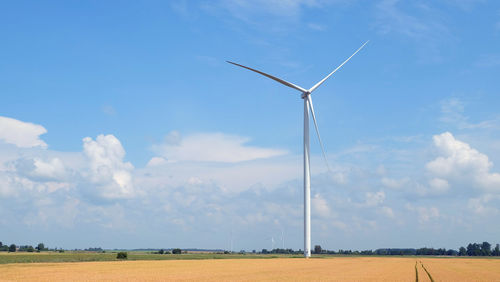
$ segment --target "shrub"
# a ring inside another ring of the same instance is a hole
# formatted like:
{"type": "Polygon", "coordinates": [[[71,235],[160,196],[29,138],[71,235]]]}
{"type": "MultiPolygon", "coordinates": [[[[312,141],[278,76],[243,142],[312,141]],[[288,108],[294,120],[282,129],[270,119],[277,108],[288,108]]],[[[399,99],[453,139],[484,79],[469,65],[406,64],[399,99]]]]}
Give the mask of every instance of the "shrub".
{"type": "Polygon", "coordinates": [[[115,258],[120,259],[127,259],[128,257],[128,256],[127,252],[118,252],[117,255],[117,257],[115,258]]]}

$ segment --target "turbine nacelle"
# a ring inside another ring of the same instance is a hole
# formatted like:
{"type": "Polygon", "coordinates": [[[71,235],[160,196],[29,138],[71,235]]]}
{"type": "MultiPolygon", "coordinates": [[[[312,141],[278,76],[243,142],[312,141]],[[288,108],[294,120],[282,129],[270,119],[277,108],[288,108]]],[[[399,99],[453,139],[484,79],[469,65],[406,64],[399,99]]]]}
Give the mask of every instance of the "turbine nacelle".
{"type": "Polygon", "coordinates": [[[304,99],[309,99],[306,97],[312,93],[308,91],[305,91],[307,92],[303,92],[301,95],[301,98],[304,99]]]}

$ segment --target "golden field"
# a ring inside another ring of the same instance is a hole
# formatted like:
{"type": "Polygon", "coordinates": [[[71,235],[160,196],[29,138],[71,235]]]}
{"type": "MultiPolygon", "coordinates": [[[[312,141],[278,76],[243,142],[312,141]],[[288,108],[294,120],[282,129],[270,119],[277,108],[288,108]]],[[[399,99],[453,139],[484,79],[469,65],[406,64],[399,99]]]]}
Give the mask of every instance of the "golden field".
{"type": "Polygon", "coordinates": [[[305,281],[311,280],[320,281],[416,281],[416,270],[420,281],[430,281],[429,275],[421,268],[423,264],[435,281],[500,281],[500,260],[496,259],[429,258],[355,257],[333,257],[329,258],[299,259],[295,258],[260,259],[181,260],[153,261],[121,261],[99,262],[55,263],[31,263],[9,264],[0,265],[0,281],[158,281],[191,281],[195,280],[212,281],[305,281]]]}

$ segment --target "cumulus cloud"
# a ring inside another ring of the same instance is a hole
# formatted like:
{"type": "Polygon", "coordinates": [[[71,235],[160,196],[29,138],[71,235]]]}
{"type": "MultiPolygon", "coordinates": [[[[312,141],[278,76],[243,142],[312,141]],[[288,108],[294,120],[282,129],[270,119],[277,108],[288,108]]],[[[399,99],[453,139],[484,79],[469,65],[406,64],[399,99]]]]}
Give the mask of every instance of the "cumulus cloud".
{"type": "Polygon", "coordinates": [[[91,182],[98,185],[100,190],[99,193],[106,198],[126,198],[134,195],[134,189],[131,172],[134,169],[131,163],[122,161],[125,155],[125,151],[122,146],[120,141],[113,135],[100,135],[94,140],[89,137],[83,139],[84,154],[88,158],[90,169],[88,176],[91,182]]]}
{"type": "Polygon", "coordinates": [[[263,148],[244,145],[251,140],[245,137],[220,133],[207,133],[190,135],[182,138],[176,131],[167,136],[165,143],[153,146],[153,150],[169,161],[184,161],[207,162],[214,162],[233,163],[273,157],[288,154],[283,150],[263,148]]]}
{"type": "Polygon", "coordinates": [[[459,140],[455,139],[451,133],[447,132],[433,136],[434,144],[442,156],[440,156],[431,162],[427,163],[426,167],[432,174],[442,178],[438,180],[431,181],[431,185],[438,188],[447,190],[447,186],[444,182],[443,179],[454,180],[465,180],[470,182],[483,189],[491,191],[500,191],[500,173],[495,173],[490,171],[493,165],[489,160],[488,156],[480,152],[473,148],[468,144],[459,140]]]}
{"type": "Polygon", "coordinates": [[[22,121],[7,117],[0,116],[0,139],[6,143],[13,144],[20,148],[24,148],[39,147],[46,148],[47,144],[42,140],[40,139],[40,135],[45,134],[47,131],[43,126],[27,122],[22,121]]]}
{"type": "Polygon", "coordinates": [[[438,178],[434,178],[429,181],[429,185],[433,191],[440,193],[444,193],[445,192],[449,189],[449,185],[448,181],[443,179],[438,178]]]}
{"type": "Polygon", "coordinates": [[[45,161],[39,158],[35,158],[33,164],[35,169],[31,172],[35,177],[39,177],[47,179],[55,179],[55,180],[64,178],[66,174],[66,170],[64,164],[58,157],[45,161]]]}

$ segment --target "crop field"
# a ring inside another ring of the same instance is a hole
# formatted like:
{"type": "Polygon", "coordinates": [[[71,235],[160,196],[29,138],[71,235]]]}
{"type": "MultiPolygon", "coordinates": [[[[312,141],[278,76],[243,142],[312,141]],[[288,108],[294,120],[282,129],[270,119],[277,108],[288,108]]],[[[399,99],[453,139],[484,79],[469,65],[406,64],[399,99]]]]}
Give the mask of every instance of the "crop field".
{"type": "MultiPolygon", "coordinates": [[[[8,253],[4,252],[0,253],[0,264],[19,263],[61,262],[79,262],[102,261],[116,261],[116,252],[97,253],[95,252],[82,252],[68,251],[64,253],[51,252],[31,253],[22,252],[12,253],[8,253]]],[[[228,254],[206,253],[194,253],[175,255],[170,254],[166,255],[152,254],[151,252],[135,251],[128,251],[128,260],[189,260],[212,259],[247,259],[260,258],[264,259],[281,258],[302,258],[302,255],[285,255],[275,254],[271,255],[251,254],[228,254]]]]}
{"type": "Polygon", "coordinates": [[[496,259],[429,258],[398,257],[332,257],[307,259],[300,258],[248,259],[205,259],[201,260],[109,261],[65,263],[29,263],[7,264],[0,265],[0,281],[95,281],[99,280],[114,281],[152,281],[171,280],[178,281],[189,280],[218,281],[274,281],[278,280],[285,281],[327,280],[332,281],[500,281],[500,260],[496,259]]]}

